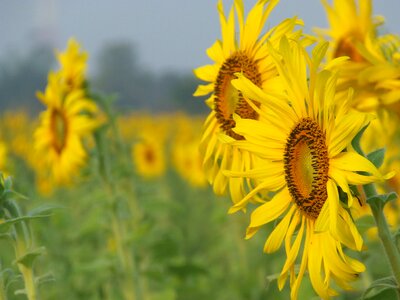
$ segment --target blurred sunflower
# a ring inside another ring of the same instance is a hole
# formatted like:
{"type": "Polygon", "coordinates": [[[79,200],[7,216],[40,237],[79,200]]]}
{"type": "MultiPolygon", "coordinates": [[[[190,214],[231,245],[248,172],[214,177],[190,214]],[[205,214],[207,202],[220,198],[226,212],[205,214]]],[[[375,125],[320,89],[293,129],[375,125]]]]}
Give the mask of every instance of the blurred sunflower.
{"type": "Polygon", "coordinates": [[[365,158],[347,149],[355,135],[369,122],[370,116],[350,109],[349,105],[350,99],[338,104],[334,100],[337,75],[327,69],[318,72],[319,65],[325,54],[328,47],[327,43],[320,44],[314,49],[311,58],[299,43],[294,41],[289,42],[284,36],[280,43],[279,50],[270,49],[271,54],[284,81],[284,90],[280,93],[274,94],[263,91],[243,74],[238,74],[238,79],[232,81],[233,85],[242,92],[245,99],[257,112],[266,116],[257,120],[248,120],[237,117],[235,132],[245,137],[240,147],[247,149],[257,155],[264,155],[267,159],[257,168],[244,172],[225,171],[227,175],[238,177],[246,176],[258,179],[259,185],[231,208],[230,213],[240,210],[251,198],[262,190],[275,193],[272,199],[259,206],[252,212],[250,224],[247,230],[246,238],[252,237],[262,225],[278,220],[277,225],[265,243],[264,251],[270,253],[278,250],[284,240],[287,258],[278,280],[278,285],[281,290],[285,284],[288,274],[290,274],[291,298],[296,300],[302,279],[307,267],[313,288],[321,298],[326,299],[337,294],[330,286],[332,280],[345,289],[351,289],[349,282],[357,279],[359,273],[365,270],[364,265],[343,253],[343,245],[351,249],[361,251],[363,241],[347,209],[353,205],[353,197],[348,185],[359,185],[384,179],[372,163],[365,158]],[[269,109],[264,112],[249,100],[256,101],[269,109]],[[300,258],[300,267],[296,277],[295,270],[295,263],[300,258]],[[347,195],[346,199],[339,199],[339,189],[347,195]],[[359,175],[359,171],[366,172],[370,175],[359,175]],[[299,250],[303,244],[303,251],[299,250]]]}
{"type": "Polygon", "coordinates": [[[380,107],[396,112],[400,117],[400,37],[392,34],[387,34],[374,39],[368,38],[364,44],[358,45],[358,49],[369,64],[358,73],[358,85],[367,90],[359,97],[364,110],[374,110],[380,107]]]}
{"type": "Polygon", "coordinates": [[[239,201],[246,191],[242,179],[233,178],[227,179],[220,169],[244,170],[250,168],[253,162],[247,152],[222,142],[221,139],[233,140],[241,140],[245,138],[234,131],[235,123],[232,115],[237,114],[243,118],[258,119],[259,115],[243,98],[241,94],[231,83],[235,73],[242,72],[256,85],[266,90],[272,90],[278,87],[277,72],[269,55],[265,42],[275,43],[283,35],[300,36],[299,32],[293,33],[294,26],[302,23],[295,18],[284,21],[277,26],[272,28],[267,33],[262,33],[264,25],[278,0],[259,0],[250,11],[245,21],[244,16],[244,6],[242,0],[235,0],[234,5],[238,21],[238,40],[236,36],[234,11],[233,7],[226,18],[223,5],[220,0],[218,6],[222,35],[222,39],[215,42],[207,51],[208,56],[215,62],[211,65],[205,65],[194,70],[195,76],[209,84],[199,85],[194,94],[196,96],[203,96],[211,94],[206,101],[211,110],[205,122],[203,136],[200,144],[200,148],[203,158],[203,163],[207,178],[213,185],[215,194],[223,194],[229,189],[233,203],[239,201]]]}
{"type": "Polygon", "coordinates": [[[8,163],[7,159],[8,155],[8,149],[6,144],[2,141],[0,141],[0,172],[5,176],[7,176],[8,163]]]}
{"type": "Polygon", "coordinates": [[[365,60],[357,49],[357,43],[365,43],[367,37],[374,38],[376,37],[376,28],[383,22],[382,18],[372,17],[372,0],[334,0],[331,7],[326,0],[321,0],[327,13],[330,29],[316,29],[321,33],[329,37],[331,44],[328,54],[329,59],[333,59],[340,56],[348,56],[352,62],[364,62],[365,60]]]}
{"type": "MultiPolygon", "coordinates": [[[[399,126],[400,122],[399,117],[392,111],[385,109],[377,109],[377,118],[371,121],[369,126],[365,131],[361,140],[361,147],[367,154],[379,149],[385,148],[385,154],[384,159],[380,168],[381,172],[386,172],[395,171],[395,175],[391,178],[383,183],[377,184],[377,189],[380,194],[386,193],[389,191],[393,191],[400,195],[400,130],[399,126]]],[[[394,202],[387,203],[384,208],[384,213],[391,228],[395,230],[400,222],[400,199],[398,199],[394,202]]],[[[362,206],[356,218],[372,214],[369,205],[366,205],[366,198],[361,189],[360,192],[360,198],[362,206]]],[[[367,231],[369,238],[377,239],[377,229],[375,227],[367,231]]]]}
{"type": "Polygon", "coordinates": [[[65,52],[57,52],[56,55],[61,67],[60,72],[61,79],[67,90],[71,90],[78,89],[82,88],[84,83],[86,79],[86,73],[87,63],[86,63],[88,56],[86,52],[82,52],[80,45],[75,39],[71,38],[68,42],[67,48],[65,52]]]}
{"type": "Polygon", "coordinates": [[[38,92],[37,96],[47,108],[40,116],[40,123],[34,134],[34,146],[38,163],[38,167],[42,170],[50,169],[50,173],[56,184],[67,184],[76,176],[77,172],[84,164],[87,158],[87,154],[82,142],[83,138],[91,134],[94,129],[99,126],[100,122],[95,116],[98,111],[96,104],[86,97],[83,90],[74,90],[66,94],[63,91],[63,84],[59,73],[50,73],[45,93],[38,92]]]}
{"type": "Polygon", "coordinates": [[[400,93],[399,88],[400,84],[399,51],[393,51],[394,45],[400,45],[392,35],[378,36],[377,27],[383,23],[383,17],[372,17],[372,0],[334,0],[332,6],[323,0],[330,26],[330,30],[320,30],[331,42],[331,46],[328,60],[341,56],[348,56],[349,60],[344,64],[340,66],[338,90],[338,98],[345,98],[349,87],[354,88],[354,94],[352,106],[359,110],[366,111],[373,111],[380,105],[388,105],[400,99],[400,93]]]}
{"type": "Polygon", "coordinates": [[[146,137],[135,143],[132,147],[132,152],[131,150],[132,157],[137,173],[147,179],[158,177],[164,175],[166,169],[166,165],[164,149],[164,142],[156,138],[146,137]]]}

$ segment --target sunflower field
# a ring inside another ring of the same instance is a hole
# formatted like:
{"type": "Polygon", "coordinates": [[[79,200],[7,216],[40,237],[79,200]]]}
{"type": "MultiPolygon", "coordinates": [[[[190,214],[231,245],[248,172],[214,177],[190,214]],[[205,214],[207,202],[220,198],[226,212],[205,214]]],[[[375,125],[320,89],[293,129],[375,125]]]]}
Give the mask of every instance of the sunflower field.
{"type": "Polygon", "coordinates": [[[204,104],[206,114],[192,114],[183,110],[161,113],[120,108],[112,95],[93,87],[88,74],[89,54],[77,39],[71,38],[63,48],[53,51],[57,66],[48,70],[46,86],[31,96],[42,106],[39,114],[21,108],[2,112],[0,121],[0,299],[51,300],[55,299],[162,300],[365,299],[400,299],[400,58],[400,35],[385,31],[384,17],[375,17],[372,0],[322,0],[329,26],[306,34],[301,16],[294,16],[273,25],[269,20],[280,0],[259,0],[250,8],[241,0],[235,0],[228,9],[221,0],[216,3],[221,33],[212,45],[204,45],[210,62],[193,70],[198,87],[190,92],[204,104]]]}

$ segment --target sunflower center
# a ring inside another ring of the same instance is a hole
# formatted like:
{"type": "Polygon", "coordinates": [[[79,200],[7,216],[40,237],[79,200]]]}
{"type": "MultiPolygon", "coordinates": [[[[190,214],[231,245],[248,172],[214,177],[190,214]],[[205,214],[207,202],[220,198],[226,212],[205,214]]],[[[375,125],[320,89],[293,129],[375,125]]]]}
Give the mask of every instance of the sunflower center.
{"type": "Polygon", "coordinates": [[[54,149],[55,149],[57,153],[61,153],[66,144],[67,137],[68,131],[68,124],[65,115],[57,109],[53,109],[51,114],[51,118],[50,119],[53,139],[52,140],[54,149]]]}
{"type": "Polygon", "coordinates": [[[346,56],[350,57],[350,60],[356,62],[364,62],[365,60],[362,55],[361,55],[357,49],[354,44],[355,43],[355,39],[350,36],[349,37],[345,37],[343,38],[339,41],[335,51],[334,56],[335,58],[341,56],[346,56]]]}
{"type": "Polygon", "coordinates": [[[261,74],[259,73],[257,64],[243,52],[238,51],[233,54],[224,62],[219,70],[215,85],[215,98],[214,98],[216,117],[223,131],[228,135],[237,140],[245,139],[244,137],[236,133],[231,129],[235,127],[235,122],[232,117],[234,113],[238,114],[240,117],[250,119],[258,119],[258,115],[244,99],[241,93],[231,84],[231,80],[235,78],[234,73],[241,72],[256,85],[260,87],[262,83],[261,78],[261,74]]]}
{"type": "Polygon", "coordinates": [[[149,164],[153,164],[155,160],[155,154],[153,150],[149,147],[145,150],[144,157],[145,157],[145,161],[149,164]]]}
{"type": "Polygon", "coordinates": [[[325,143],[326,139],[325,134],[317,122],[309,118],[304,118],[294,127],[289,136],[286,145],[284,155],[284,161],[285,179],[290,193],[294,201],[301,211],[309,217],[313,219],[317,218],[327,198],[327,191],[326,187],[328,179],[329,164],[328,151],[325,143]]]}

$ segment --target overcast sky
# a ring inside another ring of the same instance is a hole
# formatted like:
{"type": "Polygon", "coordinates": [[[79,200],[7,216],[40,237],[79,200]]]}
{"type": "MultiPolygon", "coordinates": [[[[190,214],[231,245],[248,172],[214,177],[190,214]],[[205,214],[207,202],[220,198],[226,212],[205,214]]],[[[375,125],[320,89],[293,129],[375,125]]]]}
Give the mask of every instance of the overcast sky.
{"type": "MultiPolygon", "coordinates": [[[[39,39],[50,39],[55,47],[64,49],[69,36],[75,36],[90,54],[90,63],[94,64],[99,50],[106,43],[127,40],[135,44],[139,50],[140,62],[155,72],[170,69],[185,71],[209,62],[205,51],[220,35],[219,23],[215,0],[68,0],[1,0],[0,5],[0,57],[1,61],[7,53],[21,53],[39,39]]],[[[280,20],[297,15],[305,21],[306,32],[310,32],[313,27],[327,27],[325,14],[319,0],[281,0],[268,22],[270,26],[276,25],[280,20]]],[[[375,0],[374,13],[386,16],[387,30],[400,34],[400,0],[375,0]]],[[[257,1],[245,0],[245,5],[248,9],[257,1]]],[[[224,0],[227,9],[233,0],[224,0]]]]}

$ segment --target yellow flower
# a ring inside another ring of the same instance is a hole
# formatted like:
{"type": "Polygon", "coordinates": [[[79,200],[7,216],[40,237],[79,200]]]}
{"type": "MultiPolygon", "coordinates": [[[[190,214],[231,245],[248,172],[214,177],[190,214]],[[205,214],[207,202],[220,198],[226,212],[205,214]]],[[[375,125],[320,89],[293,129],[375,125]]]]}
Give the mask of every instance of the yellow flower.
{"type": "MultiPolygon", "coordinates": [[[[380,168],[382,172],[386,173],[394,171],[395,175],[391,178],[383,183],[378,184],[377,188],[379,193],[383,194],[389,191],[393,191],[400,195],[400,131],[399,127],[400,121],[399,117],[394,113],[386,109],[378,109],[377,114],[378,118],[373,120],[365,131],[361,140],[361,147],[367,154],[378,149],[385,148],[385,154],[382,166],[380,168]]],[[[400,200],[398,197],[396,201],[386,204],[384,209],[384,213],[387,218],[388,223],[394,231],[400,223],[400,216],[399,212],[400,204],[400,200]]],[[[360,217],[366,215],[372,215],[368,205],[365,204],[365,196],[361,192],[361,199],[363,204],[360,217]]],[[[371,238],[376,238],[376,228],[372,228],[375,230],[369,230],[367,235],[371,238]]]]}
{"type": "Polygon", "coordinates": [[[59,73],[50,73],[48,85],[44,94],[39,92],[37,96],[47,108],[40,116],[40,123],[34,134],[34,147],[36,151],[36,156],[37,166],[41,169],[46,169],[50,168],[50,173],[56,184],[68,184],[76,176],[78,171],[85,163],[87,158],[87,154],[83,144],[83,138],[90,136],[93,130],[100,124],[99,120],[94,117],[98,110],[96,104],[86,97],[83,90],[74,90],[66,94],[63,92],[61,80],[59,73]]]}
{"type": "MultiPolygon", "coordinates": [[[[275,94],[263,91],[242,74],[231,83],[242,92],[249,104],[251,99],[265,106],[268,110],[257,112],[265,116],[257,120],[250,120],[237,117],[235,132],[245,137],[239,146],[265,159],[255,168],[245,172],[226,171],[226,175],[238,177],[247,176],[257,180],[258,186],[230,209],[231,213],[241,209],[253,196],[262,191],[275,193],[272,199],[257,207],[252,213],[246,237],[251,238],[263,224],[279,221],[265,243],[264,251],[270,253],[279,249],[284,241],[287,258],[278,280],[278,285],[281,290],[290,274],[291,298],[296,300],[301,282],[307,268],[314,289],[322,299],[327,299],[337,293],[331,287],[331,281],[335,281],[341,288],[350,289],[349,282],[357,279],[359,273],[365,269],[363,264],[344,254],[343,246],[359,251],[362,249],[363,241],[347,209],[354,201],[349,185],[358,185],[384,179],[369,160],[350,150],[346,150],[354,137],[370,120],[370,116],[350,109],[349,104],[350,99],[338,104],[335,100],[336,74],[326,69],[318,70],[327,48],[327,43],[321,44],[314,48],[311,58],[299,43],[282,37],[279,50],[270,49],[271,54],[284,81],[284,91],[275,94]],[[339,199],[339,189],[347,195],[346,199],[339,199]],[[295,275],[295,263],[300,259],[300,268],[295,275]],[[366,172],[371,175],[361,175],[357,172],[366,172]]],[[[251,104],[256,110],[258,106],[251,104]]]]}
{"type": "Polygon", "coordinates": [[[372,19],[372,4],[371,0],[333,0],[333,4],[331,7],[326,0],[321,0],[327,13],[330,29],[328,30],[318,30],[322,33],[328,36],[331,41],[331,46],[329,52],[329,59],[333,59],[342,56],[348,56],[352,62],[363,62],[365,60],[357,49],[357,43],[365,43],[366,38],[369,37],[376,38],[376,29],[382,22],[381,18],[372,19]]]}
{"type": "Polygon", "coordinates": [[[388,34],[374,39],[368,38],[364,44],[358,46],[359,51],[367,61],[368,65],[363,68],[358,74],[358,82],[356,87],[362,90],[359,97],[359,102],[362,104],[361,109],[368,110],[374,110],[381,106],[395,112],[400,116],[400,37],[392,34],[388,34]]]}
{"type": "Polygon", "coordinates": [[[159,139],[155,138],[149,137],[144,138],[133,145],[131,153],[136,169],[137,173],[147,179],[158,177],[162,176],[165,173],[166,167],[164,148],[164,143],[159,139]]]}
{"type": "MultiPolygon", "coordinates": [[[[321,31],[331,39],[331,49],[328,60],[341,56],[348,56],[349,60],[340,66],[338,92],[339,98],[345,98],[349,87],[354,88],[354,94],[352,106],[359,110],[366,111],[374,111],[378,106],[383,105],[387,106],[399,101],[400,97],[400,52],[399,48],[400,42],[399,38],[390,34],[382,36],[377,36],[377,27],[383,23],[383,18],[372,18],[372,0],[333,0],[333,6],[329,6],[327,2],[323,1],[330,25],[330,30],[321,31]]],[[[400,111],[400,106],[396,108],[400,111]]]]}
{"type": "Polygon", "coordinates": [[[7,161],[8,151],[6,144],[4,142],[0,141],[0,171],[3,175],[7,173],[8,163],[7,161]]]}
{"type": "Polygon", "coordinates": [[[213,60],[213,64],[200,67],[193,71],[199,79],[209,83],[199,86],[193,95],[198,96],[203,96],[211,94],[206,101],[211,110],[205,122],[203,136],[199,147],[203,157],[203,163],[207,178],[213,185],[215,194],[223,194],[229,189],[233,203],[239,201],[245,192],[245,186],[241,179],[232,178],[228,179],[220,170],[227,169],[240,171],[248,169],[254,162],[247,152],[222,142],[220,140],[242,140],[244,137],[234,132],[235,122],[232,115],[237,114],[242,117],[255,120],[259,118],[258,113],[244,101],[242,96],[231,83],[236,72],[243,72],[254,84],[267,90],[274,90],[278,85],[277,72],[269,55],[265,42],[276,43],[279,37],[285,34],[298,37],[300,32],[292,33],[295,26],[301,22],[295,18],[283,21],[282,23],[266,32],[262,33],[264,25],[270,13],[278,2],[278,0],[259,0],[249,12],[246,21],[244,17],[244,6],[242,0],[235,0],[234,5],[238,21],[238,34],[235,27],[234,9],[230,9],[229,16],[225,16],[221,0],[218,5],[222,34],[222,39],[215,42],[207,51],[208,56],[213,60]]]}
{"type": "Polygon", "coordinates": [[[171,144],[172,158],[173,166],[174,164],[176,170],[182,178],[189,182],[194,187],[202,187],[206,186],[207,182],[202,166],[202,158],[199,151],[199,146],[198,148],[201,133],[199,120],[192,117],[188,117],[184,115],[174,117],[176,118],[175,130],[175,136],[171,144]]]}
{"type": "Polygon", "coordinates": [[[86,63],[88,56],[86,52],[81,52],[80,45],[75,39],[71,38],[68,42],[68,46],[65,52],[57,52],[57,58],[61,66],[60,70],[62,81],[68,90],[79,89],[83,87],[83,84],[86,79],[86,70],[87,66],[86,63]]]}

